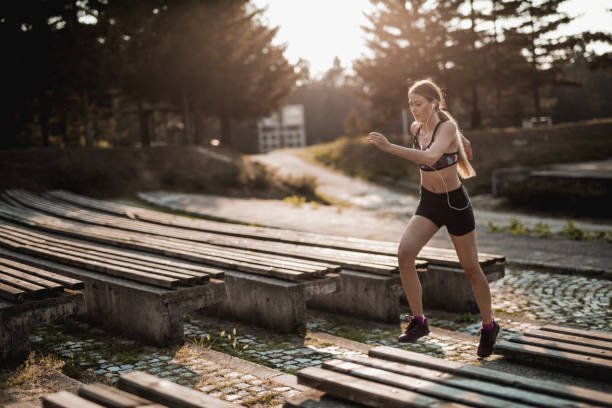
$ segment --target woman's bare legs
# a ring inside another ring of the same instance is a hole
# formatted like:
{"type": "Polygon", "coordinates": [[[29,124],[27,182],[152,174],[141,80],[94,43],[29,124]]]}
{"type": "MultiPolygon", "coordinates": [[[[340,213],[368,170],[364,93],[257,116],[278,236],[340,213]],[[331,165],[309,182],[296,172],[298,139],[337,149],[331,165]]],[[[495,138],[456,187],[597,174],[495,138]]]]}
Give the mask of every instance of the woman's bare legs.
{"type": "Polygon", "coordinates": [[[482,319],[484,324],[488,324],[492,321],[491,300],[491,296],[488,282],[482,270],[478,261],[478,256],[476,244],[476,230],[461,236],[456,236],[449,234],[454,245],[460,262],[463,269],[473,288],[475,298],[481,314],[482,319]]]}
{"type": "Polygon", "coordinates": [[[423,247],[433,236],[439,229],[432,221],[422,216],[416,215],[411,218],[401,239],[398,250],[398,257],[401,282],[413,315],[423,315],[422,298],[422,290],[415,266],[415,261],[417,256],[423,247]]]}

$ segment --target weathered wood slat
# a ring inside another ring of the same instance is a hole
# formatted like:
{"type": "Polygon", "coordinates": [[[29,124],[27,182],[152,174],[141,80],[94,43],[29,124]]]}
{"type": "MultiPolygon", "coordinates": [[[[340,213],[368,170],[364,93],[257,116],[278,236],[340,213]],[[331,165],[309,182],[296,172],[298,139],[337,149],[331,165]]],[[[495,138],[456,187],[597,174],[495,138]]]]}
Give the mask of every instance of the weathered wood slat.
{"type": "Polygon", "coordinates": [[[27,273],[4,266],[0,264],[0,273],[11,276],[18,279],[35,284],[35,285],[43,287],[48,289],[50,294],[60,294],[64,289],[62,285],[27,273]]]}
{"type": "MultiPolygon", "coordinates": [[[[200,236],[192,234],[188,231],[184,231],[174,228],[154,225],[149,223],[122,219],[114,216],[109,216],[67,205],[57,204],[28,193],[20,191],[7,191],[11,196],[22,203],[38,210],[47,212],[66,219],[75,220],[120,229],[188,240],[193,240],[197,242],[205,242],[209,240],[209,236],[200,236]]],[[[302,271],[306,273],[317,272],[320,268],[299,264],[295,260],[287,259],[282,260],[242,250],[241,254],[237,254],[233,251],[212,246],[208,246],[207,251],[212,255],[234,259],[240,258],[251,263],[281,267],[281,268],[302,271]]],[[[334,271],[324,270],[320,274],[334,271]]]]}
{"type": "Polygon", "coordinates": [[[3,236],[0,240],[0,244],[4,247],[47,259],[54,260],[62,263],[97,271],[109,275],[116,276],[141,282],[169,288],[177,286],[179,282],[177,279],[169,278],[143,272],[139,272],[124,268],[118,267],[110,267],[99,262],[91,261],[86,262],[76,257],[68,256],[59,256],[53,252],[16,242],[12,239],[8,239],[3,236]]]}
{"type": "Polygon", "coordinates": [[[0,270],[0,283],[3,283],[24,291],[27,296],[34,298],[39,298],[50,295],[52,294],[50,290],[44,287],[14,277],[3,273],[0,270]]]}
{"type": "Polygon", "coordinates": [[[13,231],[5,231],[0,226],[0,235],[12,240],[28,246],[31,248],[36,248],[55,253],[58,257],[65,256],[79,256],[82,260],[87,261],[100,262],[101,264],[121,267],[130,270],[139,271],[156,275],[177,279],[183,284],[188,285],[204,282],[210,279],[208,275],[195,276],[192,274],[185,274],[178,272],[174,272],[158,268],[155,265],[151,266],[145,266],[123,261],[78,250],[59,244],[51,244],[47,243],[42,239],[28,237],[13,231]]]}
{"type": "Polygon", "coordinates": [[[43,408],[103,408],[103,406],[87,400],[78,396],[67,391],[60,391],[60,392],[48,395],[42,398],[42,403],[43,408]]]}
{"type": "MultiPolygon", "coordinates": [[[[152,237],[133,232],[126,234],[107,228],[56,219],[31,211],[26,215],[17,215],[14,209],[4,207],[0,204],[0,217],[4,217],[14,222],[42,230],[96,242],[132,249],[145,251],[203,263],[209,265],[288,280],[301,280],[305,278],[305,274],[279,268],[265,267],[248,263],[229,260],[224,258],[208,256],[200,252],[175,249],[174,244],[181,244],[184,248],[188,244],[182,244],[176,240],[163,239],[158,237],[152,237]],[[142,239],[147,242],[139,241],[142,239]]],[[[191,244],[196,250],[198,245],[191,244]]]]}
{"type": "Polygon", "coordinates": [[[443,384],[458,389],[484,394],[509,400],[529,405],[544,407],[558,406],[571,407],[583,406],[583,404],[569,400],[546,395],[539,393],[510,387],[476,379],[462,377],[457,375],[437,370],[370,357],[360,356],[345,356],[342,360],[376,368],[392,372],[443,384]]]}
{"type": "MultiPolygon", "coordinates": [[[[31,227],[78,238],[127,248],[147,251],[167,255],[229,269],[234,269],[245,272],[249,272],[289,280],[299,280],[307,277],[307,275],[293,273],[293,271],[286,271],[281,268],[269,268],[243,262],[232,261],[222,258],[208,256],[199,251],[200,245],[181,240],[147,235],[142,233],[133,232],[127,233],[120,230],[63,220],[44,215],[31,210],[19,212],[12,208],[7,208],[0,205],[0,216],[17,223],[31,227]]],[[[236,248],[244,247],[244,243],[236,242],[236,248]]]]}
{"type": "Polygon", "coordinates": [[[600,406],[612,407],[612,396],[606,393],[568,385],[559,388],[556,383],[528,378],[469,365],[463,365],[457,362],[440,359],[423,354],[385,346],[380,346],[368,350],[371,357],[413,365],[445,372],[466,378],[476,379],[506,386],[512,387],[580,402],[588,403],[600,406]]]}
{"type": "MultiPolygon", "coordinates": [[[[405,390],[344,374],[315,367],[308,367],[298,371],[298,383],[323,391],[334,396],[373,407],[438,407],[448,403],[435,398],[425,396],[411,391],[405,390]]],[[[466,405],[455,404],[457,407],[466,405]]]]}
{"type": "Polygon", "coordinates": [[[138,395],[149,400],[175,408],[236,408],[236,405],[217,399],[208,396],[203,393],[145,373],[137,371],[134,371],[120,376],[118,383],[118,388],[127,392],[138,395]]]}
{"type": "Polygon", "coordinates": [[[565,327],[554,325],[547,325],[540,328],[540,330],[554,332],[562,334],[572,335],[602,341],[612,342],[612,333],[590,330],[582,330],[573,328],[565,327]]]}
{"type": "MultiPolygon", "coordinates": [[[[41,203],[39,198],[31,196],[27,199],[21,198],[24,202],[44,211],[49,211],[56,215],[78,220],[122,229],[131,230],[190,240],[198,242],[230,247],[256,250],[262,252],[281,254],[287,254],[304,258],[304,252],[313,253],[308,247],[301,246],[301,250],[296,248],[296,244],[277,243],[281,245],[273,245],[269,242],[263,243],[253,239],[244,238],[240,239],[224,236],[218,233],[212,233],[199,232],[193,233],[173,227],[162,226],[152,227],[143,222],[121,219],[113,219],[113,217],[104,217],[92,213],[88,213],[82,209],[64,206],[59,208],[48,203],[41,203]]],[[[372,255],[360,254],[353,251],[344,250],[343,252],[337,252],[333,255],[337,257],[343,256],[347,259],[361,259],[361,265],[348,265],[359,271],[366,267],[376,268],[373,261],[372,255]]],[[[392,262],[391,266],[397,268],[397,260],[387,257],[384,262],[392,262]]],[[[335,263],[336,259],[323,258],[324,261],[335,263]]],[[[319,254],[323,248],[315,248],[319,254]]],[[[15,196],[19,198],[20,194],[15,196]]]]}
{"type": "Polygon", "coordinates": [[[590,347],[599,348],[606,350],[612,350],[612,342],[596,340],[572,335],[562,334],[559,333],[541,330],[528,330],[523,333],[525,336],[534,337],[555,341],[563,342],[573,344],[590,347]]]}
{"type": "Polygon", "coordinates": [[[123,249],[118,250],[113,247],[97,243],[93,243],[63,236],[47,232],[43,233],[21,226],[14,224],[8,224],[5,220],[0,220],[0,228],[20,233],[35,238],[39,238],[48,241],[61,244],[87,252],[94,252],[115,259],[128,259],[132,262],[144,265],[154,265],[165,268],[171,271],[179,271],[186,274],[195,273],[194,276],[210,275],[217,276],[222,276],[223,272],[222,270],[194,263],[185,262],[162,256],[123,249]]]}
{"type": "Polygon", "coordinates": [[[76,279],[69,278],[43,269],[33,267],[29,265],[17,262],[3,257],[3,251],[0,247],[0,264],[14,269],[23,271],[31,275],[37,276],[60,284],[64,287],[73,290],[84,289],[84,283],[76,279]]]}
{"type": "Polygon", "coordinates": [[[414,392],[431,397],[476,407],[488,408],[491,407],[513,407],[520,408],[533,407],[533,405],[522,404],[515,401],[510,401],[498,397],[494,397],[478,392],[468,391],[437,383],[394,372],[341,360],[328,360],[323,364],[323,368],[346,374],[350,376],[367,380],[414,392]]]}
{"type": "MultiPolygon", "coordinates": [[[[397,243],[356,238],[351,238],[326,234],[319,234],[300,231],[293,231],[264,227],[255,227],[198,219],[166,214],[161,212],[105,201],[92,199],[63,191],[54,191],[45,193],[45,197],[60,199],[74,204],[123,216],[128,213],[139,219],[157,223],[210,232],[219,232],[224,234],[294,243],[324,247],[331,247],[341,249],[350,249],[356,251],[375,253],[382,253],[393,257],[397,252],[397,243]]],[[[425,247],[422,252],[423,256],[431,256],[430,262],[435,263],[435,256],[451,256],[455,261],[454,266],[458,266],[458,260],[454,251],[429,247],[425,247]]],[[[484,263],[491,262],[502,262],[506,259],[502,256],[483,253],[479,253],[479,261],[484,263]]]]}
{"type": "Polygon", "coordinates": [[[511,337],[509,341],[516,343],[538,346],[550,349],[564,351],[583,355],[590,356],[612,360],[612,350],[576,345],[572,343],[567,343],[560,341],[554,341],[537,337],[521,336],[511,337]]]}
{"type": "Polygon", "coordinates": [[[0,282],[0,298],[8,300],[15,303],[23,303],[25,295],[25,291],[9,285],[0,282]]]}
{"type": "Polygon", "coordinates": [[[162,408],[166,406],[159,404],[154,404],[153,402],[138,396],[104,384],[92,384],[79,387],[78,391],[78,395],[88,400],[102,405],[106,407],[119,408],[142,408],[146,407],[151,408],[155,407],[162,408]]]}
{"type": "Polygon", "coordinates": [[[495,352],[510,358],[525,361],[539,363],[545,365],[561,368],[569,370],[595,374],[605,376],[612,379],[612,360],[588,356],[541,347],[504,341],[495,345],[495,352]]]}

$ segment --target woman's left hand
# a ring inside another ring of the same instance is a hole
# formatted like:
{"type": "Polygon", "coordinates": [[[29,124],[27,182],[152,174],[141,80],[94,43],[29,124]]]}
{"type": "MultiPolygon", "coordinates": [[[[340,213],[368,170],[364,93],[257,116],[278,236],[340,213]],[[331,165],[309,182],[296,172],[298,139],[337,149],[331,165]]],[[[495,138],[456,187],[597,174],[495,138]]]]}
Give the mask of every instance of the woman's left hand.
{"type": "Polygon", "coordinates": [[[375,144],[377,148],[381,150],[385,150],[387,148],[391,146],[391,144],[385,137],[385,136],[380,133],[376,132],[370,132],[368,135],[367,141],[372,144],[375,144]]]}

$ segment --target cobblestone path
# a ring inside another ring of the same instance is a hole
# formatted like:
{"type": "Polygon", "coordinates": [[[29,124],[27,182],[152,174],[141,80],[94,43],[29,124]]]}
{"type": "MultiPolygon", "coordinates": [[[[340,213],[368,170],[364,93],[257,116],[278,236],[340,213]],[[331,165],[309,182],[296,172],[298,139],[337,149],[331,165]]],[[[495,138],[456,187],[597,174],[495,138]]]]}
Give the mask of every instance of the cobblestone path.
{"type": "Polygon", "coordinates": [[[612,295],[612,281],[581,276],[545,273],[507,268],[505,277],[491,284],[493,304],[493,309],[507,314],[518,314],[531,319],[544,320],[557,324],[596,330],[612,331],[612,322],[610,308],[610,302],[612,295]]]}
{"type": "MultiPolygon", "coordinates": [[[[57,353],[66,363],[64,373],[86,382],[101,381],[111,384],[115,383],[121,374],[138,369],[221,398],[248,406],[274,406],[299,391],[260,377],[239,368],[229,368],[225,365],[203,357],[202,350],[209,348],[291,374],[304,367],[321,365],[324,361],[345,355],[362,353],[337,344],[319,341],[315,333],[325,333],[373,346],[382,345],[400,348],[469,364],[481,364],[476,354],[480,324],[477,316],[428,311],[427,318],[433,333],[414,344],[399,344],[395,340],[407,323],[400,325],[381,324],[308,310],[308,332],[304,335],[278,335],[261,329],[227,321],[195,315],[187,318],[185,324],[186,346],[165,348],[145,347],[131,340],[119,338],[82,322],[71,320],[35,328],[30,336],[34,346],[44,352],[57,353]]],[[[505,277],[491,284],[493,307],[502,328],[499,338],[504,339],[548,323],[560,324],[606,331],[612,331],[610,315],[610,299],[612,292],[612,281],[581,276],[549,273],[507,268],[505,277]]],[[[489,360],[501,358],[493,355],[489,360]]]]}

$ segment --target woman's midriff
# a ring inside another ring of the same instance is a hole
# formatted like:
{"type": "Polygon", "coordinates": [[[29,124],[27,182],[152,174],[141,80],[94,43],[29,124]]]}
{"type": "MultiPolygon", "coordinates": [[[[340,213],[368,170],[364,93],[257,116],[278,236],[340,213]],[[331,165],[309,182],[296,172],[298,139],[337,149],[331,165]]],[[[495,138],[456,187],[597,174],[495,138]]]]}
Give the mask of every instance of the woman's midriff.
{"type": "Polygon", "coordinates": [[[428,190],[434,193],[445,193],[447,190],[452,191],[460,187],[461,183],[458,176],[457,165],[455,165],[436,171],[420,171],[421,175],[421,185],[428,190]]]}

